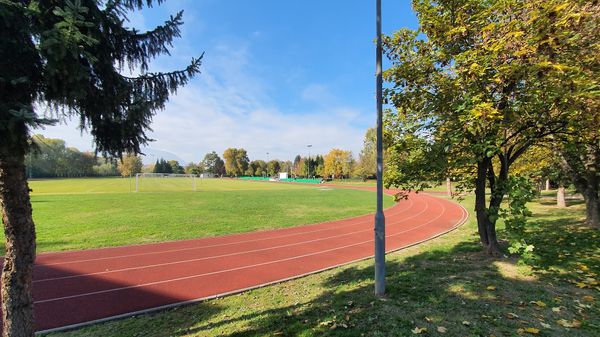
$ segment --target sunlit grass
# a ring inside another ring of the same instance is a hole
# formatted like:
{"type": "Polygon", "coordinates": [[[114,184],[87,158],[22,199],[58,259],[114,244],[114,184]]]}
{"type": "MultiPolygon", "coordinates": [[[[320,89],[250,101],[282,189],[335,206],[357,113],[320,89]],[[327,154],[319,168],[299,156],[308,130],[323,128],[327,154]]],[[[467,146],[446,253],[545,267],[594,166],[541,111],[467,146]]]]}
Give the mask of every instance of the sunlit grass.
{"type": "MultiPolygon", "coordinates": [[[[535,336],[525,330],[538,331],[537,336],[566,337],[596,337],[600,330],[599,289],[592,287],[580,288],[569,279],[581,279],[600,272],[598,244],[591,242],[595,233],[581,223],[582,207],[575,207],[562,211],[553,206],[533,203],[534,215],[529,233],[539,241],[535,251],[542,259],[532,261],[533,265],[518,264],[516,258],[492,259],[481,253],[473,217],[457,230],[434,240],[387,256],[387,296],[381,300],[373,297],[373,260],[368,260],[280,284],[190,306],[93,326],[67,333],[54,334],[61,337],[122,336],[225,336],[231,337],[278,336],[452,336],[535,336]],[[565,255],[564,260],[555,262],[571,273],[571,277],[553,272],[548,265],[557,254],[565,255]],[[570,239],[551,244],[557,234],[570,239]],[[591,239],[579,243],[585,233],[591,239]],[[415,328],[426,328],[419,334],[414,334],[415,328]],[[568,329],[563,325],[576,325],[568,329]],[[440,326],[446,333],[438,332],[440,326]]],[[[473,198],[469,195],[463,203],[468,210],[472,209],[473,198]]]]}
{"type": "MultiPolygon", "coordinates": [[[[197,192],[192,191],[193,186],[189,178],[164,178],[160,180],[146,181],[139,193],[128,192],[130,181],[126,178],[101,178],[97,179],[75,179],[35,180],[31,182],[33,215],[37,231],[37,246],[38,252],[113,246],[194,238],[293,226],[345,218],[374,212],[375,198],[373,192],[335,188],[323,190],[318,186],[251,182],[227,179],[206,179],[197,181],[197,192]],[[156,185],[150,189],[149,183],[156,185]]],[[[386,197],[385,207],[393,205],[392,197],[386,197]]]]}

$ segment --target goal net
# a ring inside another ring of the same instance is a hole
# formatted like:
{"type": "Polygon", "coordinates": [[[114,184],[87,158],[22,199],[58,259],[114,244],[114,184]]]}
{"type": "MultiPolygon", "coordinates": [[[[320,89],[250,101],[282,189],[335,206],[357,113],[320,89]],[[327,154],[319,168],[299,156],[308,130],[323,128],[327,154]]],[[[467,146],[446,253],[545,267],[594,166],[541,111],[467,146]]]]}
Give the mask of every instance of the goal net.
{"type": "Polygon", "coordinates": [[[138,173],[135,177],[135,192],[157,192],[180,191],[197,191],[197,176],[193,174],[173,174],[151,173],[138,173]]]}

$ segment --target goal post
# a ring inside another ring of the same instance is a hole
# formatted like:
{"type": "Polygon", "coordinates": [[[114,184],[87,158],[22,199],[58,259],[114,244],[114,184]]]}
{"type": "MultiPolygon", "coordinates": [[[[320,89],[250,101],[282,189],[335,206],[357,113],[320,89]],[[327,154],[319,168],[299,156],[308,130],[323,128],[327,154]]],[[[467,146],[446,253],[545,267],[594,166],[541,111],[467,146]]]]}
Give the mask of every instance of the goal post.
{"type": "Polygon", "coordinates": [[[154,192],[177,191],[197,191],[197,175],[193,174],[177,174],[155,173],[137,173],[135,177],[135,192],[154,192]]]}

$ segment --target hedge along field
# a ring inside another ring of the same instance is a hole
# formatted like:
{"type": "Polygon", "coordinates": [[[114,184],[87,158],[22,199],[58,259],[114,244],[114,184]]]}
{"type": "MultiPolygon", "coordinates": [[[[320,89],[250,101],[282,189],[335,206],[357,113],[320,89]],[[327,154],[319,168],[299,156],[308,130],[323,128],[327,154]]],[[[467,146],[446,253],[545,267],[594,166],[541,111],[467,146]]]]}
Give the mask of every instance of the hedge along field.
{"type": "MultiPolygon", "coordinates": [[[[317,185],[302,185],[248,182],[226,179],[198,179],[196,192],[192,191],[191,178],[165,178],[152,182],[164,191],[130,193],[129,188],[136,181],[125,178],[98,178],[94,179],[55,179],[30,181],[32,192],[33,215],[37,231],[38,252],[93,248],[194,238],[301,225],[372,213],[375,207],[375,196],[373,192],[346,189],[324,188],[317,185]]],[[[393,202],[391,197],[385,197],[385,206],[390,207],[393,202]]]]}

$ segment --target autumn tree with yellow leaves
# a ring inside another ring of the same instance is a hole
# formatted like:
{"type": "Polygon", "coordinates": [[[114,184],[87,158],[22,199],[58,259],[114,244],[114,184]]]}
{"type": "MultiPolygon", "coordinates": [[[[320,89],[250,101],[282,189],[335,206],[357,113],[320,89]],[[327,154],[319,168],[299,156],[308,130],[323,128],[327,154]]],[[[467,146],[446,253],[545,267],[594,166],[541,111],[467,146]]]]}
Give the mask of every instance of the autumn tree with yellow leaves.
{"type": "Polygon", "coordinates": [[[352,170],[353,159],[351,151],[349,151],[333,148],[324,158],[324,162],[323,175],[326,177],[338,178],[349,177],[352,170]]]}
{"type": "MultiPolygon", "coordinates": [[[[513,164],[533,146],[542,142],[557,142],[560,136],[569,133],[573,119],[581,115],[583,102],[598,100],[597,69],[573,61],[577,55],[575,46],[580,43],[582,27],[597,27],[597,17],[586,1],[549,0],[523,1],[514,0],[492,1],[467,0],[449,1],[413,0],[413,6],[420,23],[419,30],[402,29],[384,39],[385,51],[392,65],[384,74],[388,83],[387,100],[396,108],[386,116],[386,128],[392,138],[390,168],[394,173],[386,175],[386,185],[421,190],[425,181],[443,181],[449,171],[458,177],[459,187],[475,189],[475,209],[480,240],[486,251],[493,256],[501,254],[496,233],[496,223],[499,217],[510,214],[517,208],[509,207],[507,211],[501,211],[505,195],[513,193],[519,198],[527,196],[525,183],[512,175],[513,164]],[[564,50],[573,50],[570,58],[559,57],[564,50]]],[[[522,219],[525,214],[523,201],[516,217],[522,219]]],[[[589,35],[589,39],[597,41],[597,37],[589,35]]]]}

